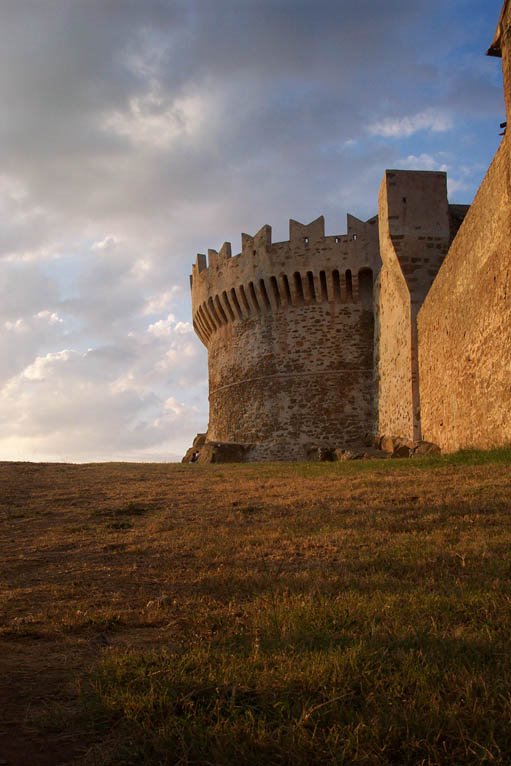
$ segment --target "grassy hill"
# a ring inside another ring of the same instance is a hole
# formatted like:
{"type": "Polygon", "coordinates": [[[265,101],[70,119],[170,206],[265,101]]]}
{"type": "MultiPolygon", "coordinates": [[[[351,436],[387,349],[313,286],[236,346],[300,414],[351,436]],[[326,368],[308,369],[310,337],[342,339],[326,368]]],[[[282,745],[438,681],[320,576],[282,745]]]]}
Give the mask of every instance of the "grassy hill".
{"type": "Polygon", "coordinates": [[[14,766],[181,764],[494,764],[511,764],[511,450],[416,460],[319,464],[185,466],[146,464],[65,465],[2,463],[0,469],[0,760],[14,766]]]}

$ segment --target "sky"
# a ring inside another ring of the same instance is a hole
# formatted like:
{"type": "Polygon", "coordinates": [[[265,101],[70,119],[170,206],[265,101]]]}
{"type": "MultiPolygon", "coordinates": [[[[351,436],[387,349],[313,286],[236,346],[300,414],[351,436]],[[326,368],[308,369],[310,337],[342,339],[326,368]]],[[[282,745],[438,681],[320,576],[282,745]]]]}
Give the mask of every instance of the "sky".
{"type": "Polygon", "coordinates": [[[272,225],[274,242],[287,238],[289,217],[306,223],[324,213],[328,234],[345,233],[347,211],[365,220],[377,212],[377,189],[386,168],[446,170],[450,202],[470,203],[499,143],[499,124],[504,118],[500,60],[484,56],[497,25],[502,0],[112,0],[0,0],[0,459],[48,461],[179,460],[196,433],[207,429],[207,354],[192,330],[188,275],[196,254],[231,240],[234,254],[240,251],[240,232],[254,233],[264,224],[272,225]]]}

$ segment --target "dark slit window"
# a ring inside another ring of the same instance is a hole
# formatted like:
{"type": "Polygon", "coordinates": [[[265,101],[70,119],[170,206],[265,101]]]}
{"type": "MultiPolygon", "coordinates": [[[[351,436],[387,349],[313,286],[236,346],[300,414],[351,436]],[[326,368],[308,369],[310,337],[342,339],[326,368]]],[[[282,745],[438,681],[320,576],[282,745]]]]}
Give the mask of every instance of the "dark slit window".
{"type": "Polygon", "coordinates": [[[241,309],[236,293],[235,288],[231,288],[230,292],[232,301],[238,315],[238,318],[242,319],[242,313],[241,309]]]}
{"type": "Polygon", "coordinates": [[[263,299],[265,305],[267,309],[271,309],[271,305],[266,288],[265,284],[264,279],[260,279],[260,289],[263,299]]]}
{"type": "Polygon", "coordinates": [[[289,282],[287,275],[283,275],[283,279],[286,297],[289,306],[292,302],[290,287],[289,282]]]}
{"type": "Polygon", "coordinates": [[[277,280],[275,276],[272,276],[270,280],[271,289],[277,306],[278,308],[281,304],[281,301],[279,289],[277,280]]]}
{"type": "Polygon", "coordinates": [[[215,308],[212,297],[211,296],[208,300],[208,305],[212,319],[214,323],[217,328],[221,326],[221,321],[215,308]]]}
{"type": "Polygon", "coordinates": [[[243,304],[248,315],[252,314],[251,313],[251,308],[248,300],[246,294],[245,290],[243,285],[241,285],[239,289],[243,304]]]}
{"type": "Polygon", "coordinates": [[[316,302],[316,296],[313,273],[310,270],[307,274],[308,285],[310,296],[311,301],[316,302]]]}
{"type": "Polygon", "coordinates": [[[203,323],[208,331],[210,333],[212,329],[206,315],[207,313],[207,309],[205,309],[205,307],[201,305],[198,312],[200,317],[201,317],[203,323]]]}
{"type": "Polygon", "coordinates": [[[215,302],[220,316],[223,323],[227,323],[227,316],[221,304],[220,299],[217,295],[215,298],[215,302]]]}
{"type": "Polygon", "coordinates": [[[249,282],[249,290],[252,301],[257,312],[260,312],[260,307],[255,290],[253,282],[249,282]]]}
{"type": "Polygon", "coordinates": [[[372,310],[373,306],[373,274],[372,270],[368,268],[364,268],[359,271],[359,299],[361,304],[364,309],[372,310]]]}
{"type": "Polygon", "coordinates": [[[226,291],[225,290],[222,294],[223,302],[225,306],[226,307],[232,321],[234,321],[235,317],[234,313],[231,307],[226,291]]]}
{"type": "Polygon", "coordinates": [[[297,305],[304,305],[304,294],[301,276],[299,272],[294,272],[294,282],[296,293],[297,305]]]}
{"type": "Polygon", "coordinates": [[[347,299],[349,302],[353,302],[353,291],[352,274],[351,270],[348,269],[345,274],[347,299]]]}
{"type": "Polygon", "coordinates": [[[334,300],[339,301],[341,300],[340,275],[338,270],[334,270],[332,274],[334,295],[334,300]]]}
{"type": "Polygon", "coordinates": [[[326,275],[325,271],[320,271],[320,278],[321,296],[321,300],[326,302],[328,299],[328,295],[326,275]]]}

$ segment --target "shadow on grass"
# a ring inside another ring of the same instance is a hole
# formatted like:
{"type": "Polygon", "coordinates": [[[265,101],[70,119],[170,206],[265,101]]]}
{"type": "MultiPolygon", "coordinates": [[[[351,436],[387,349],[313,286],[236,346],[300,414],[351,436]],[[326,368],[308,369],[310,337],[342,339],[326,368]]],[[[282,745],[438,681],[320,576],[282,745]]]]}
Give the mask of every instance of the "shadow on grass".
{"type": "Polygon", "coordinates": [[[400,764],[452,764],[509,763],[511,757],[509,647],[480,639],[456,640],[420,633],[414,636],[358,639],[331,642],[313,651],[299,642],[274,643],[263,651],[260,638],[252,637],[236,647],[196,646],[179,653],[126,654],[111,658],[94,670],[83,690],[83,713],[92,728],[91,734],[105,745],[95,749],[95,763],[122,766],[169,764],[341,764],[364,763],[386,766],[400,764]]]}

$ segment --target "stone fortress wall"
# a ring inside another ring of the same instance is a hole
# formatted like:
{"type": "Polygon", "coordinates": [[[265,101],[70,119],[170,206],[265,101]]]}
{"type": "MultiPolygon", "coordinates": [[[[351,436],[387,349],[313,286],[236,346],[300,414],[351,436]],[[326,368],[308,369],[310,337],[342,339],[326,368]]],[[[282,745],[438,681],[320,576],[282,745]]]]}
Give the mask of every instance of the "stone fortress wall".
{"type": "Polygon", "coordinates": [[[507,139],[501,146],[460,231],[419,313],[419,347],[421,422],[424,438],[436,442],[447,452],[470,447],[488,448],[511,442],[511,217],[509,163],[509,149],[507,139]]]}
{"type": "MultiPolygon", "coordinates": [[[[425,438],[433,440],[449,451],[472,447],[487,448],[511,443],[511,136],[508,129],[459,232],[419,313],[420,392],[422,427],[425,438]]],[[[492,56],[502,56],[507,123],[511,127],[511,2],[505,1],[495,37],[489,52],[492,56]]]]}
{"type": "Polygon", "coordinates": [[[247,445],[248,459],[305,459],[309,446],[361,441],[374,423],[373,368],[373,278],[379,266],[377,217],[363,222],[349,215],[347,235],[325,236],[323,217],[307,225],[290,220],[289,241],[272,243],[270,226],[264,226],[254,237],[242,235],[242,252],[234,257],[228,242],[218,252],[210,250],[207,258],[199,254],[191,276],[193,319],[195,330],[208,349],[210,416],[208,430],[208,441],[247,445]]]}
{"type": "MultiPolygon", "coordinates": [[[[230,243],[198,257],[191,276],[193,321],[196,332],[208,350],[210,402],[208,442],[244,446],[243,460],[306,459],[309,448],[344,448],[362,443],[368,435],[397,436],[416,442],[425,438],[447,451],[468,447],[487,448],[511,443],[511,144],[506,134],[471,208],[448,204],[445,173],[387,170],[380,189],[378,215],[364,222],[348,215],[348,235],[325,236],[323,217],[306,226],[291,220],[289,241],[272,243],[270,226],[265,226],[253,237],[242,235],[242,252],[232,258],[230,243]]],[[[511,108],[511,0],[505,1],[490,55],[502,56],[508,121],[511,108]]]]}
{"type": "Polygon", "coordinates": [[[442,172],[387,170],[381,185],[379,203],[381,271],[376,290],[377,326],[375,347],[377,358],[377,420],[375,429],[378,434],[399,435],[411,441],[419,441],[422,437],[419,380],[417,314],[442,264],[457,231],[469,207],[448,204],[446,174],[442,172]]]}

